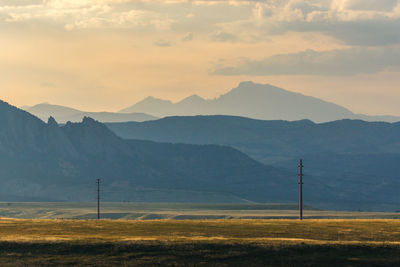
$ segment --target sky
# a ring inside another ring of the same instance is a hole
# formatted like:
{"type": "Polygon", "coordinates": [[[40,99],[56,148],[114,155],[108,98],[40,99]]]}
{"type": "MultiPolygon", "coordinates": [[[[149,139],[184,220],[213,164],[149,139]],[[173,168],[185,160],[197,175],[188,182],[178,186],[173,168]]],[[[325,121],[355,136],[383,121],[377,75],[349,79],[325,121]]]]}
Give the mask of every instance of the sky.
{"type": "Polygon", "coordinates": [[[150,96],[177,101],[194,94],[207,98],[214,98],[237,86],[240,81],[251,81],[271,84],[288,90],[313,96],[342,105],[357,113],[400,115],[400,0],[270,0],[258,1],[222,0],[217,1],[183,0],[134,0],[0,0],[0,99],[17,106],[32,105],[45,102],[69,106],[90,111],[117,111],[150,96]]]}

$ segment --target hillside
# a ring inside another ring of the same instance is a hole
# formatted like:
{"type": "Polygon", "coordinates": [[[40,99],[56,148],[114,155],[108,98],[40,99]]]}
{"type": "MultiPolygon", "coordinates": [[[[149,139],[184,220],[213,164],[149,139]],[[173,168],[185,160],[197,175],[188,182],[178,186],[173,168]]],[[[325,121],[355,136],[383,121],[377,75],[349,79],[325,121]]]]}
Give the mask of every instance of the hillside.
{"type": "Polygon", "coordinates": [[[267,161],[270,156],[272,161],[274,156],[292,155],[297,157],[309,153],[321,152],[336,153],[400,153],[400,123],[368,122],[357,120],[342,120],[319,124],[306,120],[290,122],[286,121],[269,121],[249,119],[244,117],[224,116],[183,116],[181,117],[169,117],[157,120],[145,122],[107,123],[108,127],[120,136],[129,139],[138,139],[177,143],[206,144],[220,144],[233,146],[245,151],[260,160],[267,161]],[[264,155],[257,156],[258,152],[264,155]]]}
{"type": "Polygon", "coordinates": [[[260,84],[249,82],[241,82],[237,87],[222,95],[214,99],[204,99],[196,95],[190,96],[176,103],[151,97],[149,97],[127,108],[121,110],[121,113],[142,112],[159,117],[173,116],[214,115],[228,115],[248,117],[250,118],[268,120],[287,120],[292,121],[297,120],[308,119],[315,122],[325,122],[342,119],[360,119],[372,121],[399,121],[400,117],[388,116],[371,116],[356,114],[341,106],[313,97],[292,92],[267,84],[260,84]]]}
{"type": "Polygon", "coordinates": [[[138,112],[132,113],[126,113],[104,112],[91,112],[83,111],[64,106],[47,104],[48,103],[43,103],[30,107],[26,105],[23,109],[45,121],[47,121],[49,117],[53,117],[57,121],[60,123],[65,123],[69,121],[74,122],[79,122],[85,117],[90,117],[101,122],[109,122],[142,121],[152,120],[157,119],[157,117],[142,113],[138,112]]]}
{"type": "Polygon", "coordinates": [[[396,190],[400,184],[400,123],[368,122],[357,120],[343,120],[317,124],[307,120],[290,122],[286,121],[266,121],[230,116],[195,116],[191,117],[169,117],[159,120],[140,123],[135,122],[107,124],[109,128],[122,137],[163,142],[195,144],[214,144],[231,146],[266,164],[287,169],[292,172],[297,172],[298,158],[303,158],[305,166],[306,177],[304,182],[309,186],[317,186],[328,187],[337,199],[346,202],[345,206],[357,209],[370,209],[384,203],[392,205],[393,210],[400,202],[400,198],[396,190]]]}
{"type": "Polygon", "coordinates": [[[93,201],[95,197],[95,178],[102,178],[103,198],[107,201],[226,202],[292,202],[296,200],[296,185],[292,180],[295,175],[287,171],[263,165],[237,150],[226,146],[206,145],[175,145],[133,140],[128,141],[118,137],[104,125],[90,118],[85,118],[79,123],[68,123],[64,126],[59,126],[53,117],[46,123],[26,112],[11,106],[0,101],[0,181],[2,185],[0,192],[0,201],[93,201]]]}

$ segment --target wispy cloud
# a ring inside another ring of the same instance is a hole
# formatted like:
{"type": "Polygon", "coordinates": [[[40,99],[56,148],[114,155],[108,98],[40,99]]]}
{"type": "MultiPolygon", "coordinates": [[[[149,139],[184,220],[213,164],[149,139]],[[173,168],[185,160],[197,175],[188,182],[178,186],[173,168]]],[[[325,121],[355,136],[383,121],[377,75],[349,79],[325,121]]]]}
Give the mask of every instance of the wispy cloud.
{"type": "Polygon", "coordinates": [[[7,23],[28,23],[33,24],[38,21],[42,25],[47,22],[50,25],[56,25],[69,30],[85,28],[83,29],[132,28],[143,28],[159,30],[167,30],[173,22],[167,15],[155,11],[136,9],[122,9],[118,8],[118,4],[125,1],[95,0],[82,0],[78,1],[72,0],[50,0],[46,1],[34,1],[36,2],[26,1],[24,5],[20,2],[14,5],[14,1],[7,1],[0,2],[0,12],[8,16],[0,20],[7,23]]]}
{"type": "Polygon", "coordinates": [[[171,42],[169,40],[165,40],[161,39],[159,40],[158,40],[155,42],[154,43],[155,46],[164,47],[168,47],[172,46],[171,42]]]}
{"type": "Polygon", "coordinates": [[[400,24],[400,2],[396,0],[357,0],[307,1],[290,0],[283,4],[259,3],[255,5],[254,12],[254,17],[260,28],[265,30],[269,34],[275,35],[290,32],[316,32],[332,36],[347,44],[369,46],[388,45],[400,43],[400,31],[398,31],[400,24]]]}
{"type": "Polygon", "coordinates": [[[214,31],[210,36],[212,41],[221,42],[235,42],[237,41],[237,37],[233,34],[221,31],[214,31]]]}
{"type": "Polygon", "coordinates": [[[258,60],[242,59],[240,63],[234,66],[220,65],[216,66],[212,73],[220,75],[257,75],[261,76],[276,75],[309,75],[332,76],[353,75],[363,73],[375,73],[383,71],[400,71],[400,49],[394,47],[392,48],[354,48],[321,52],[310,50],[298,53],[284,54],[275,55],[262,60],[258,60]]]}
{"type": "Polygon", "coordinates": [[[314,32],[332,36],[346,44],[370,46],[387,45],[400,43],[400,4],[399,0],[272,0],[258,1],[222,0],[218,1],[182,0],[157,1],[137,0],[26,0],[20,1],[0,0],[0,24],[5,23],[33,24],[37,22],[44,24],[55,25],[67,30],[80,29],[106,29],[110,28],[131,29],[139,28],[149,30],[180,32],[204,33],[212,37],[213,41],[242,41],[247,40],[241,35],[246,35],[249,29],[261,36],[270,35],[278,35],[290,32],[314,32]]]}
{"type": "Polygon", "coordinates": [[[192,41],[194,38],[194,34],[190,32],[186,34],[181,40],[184,42],[192,41]]]}

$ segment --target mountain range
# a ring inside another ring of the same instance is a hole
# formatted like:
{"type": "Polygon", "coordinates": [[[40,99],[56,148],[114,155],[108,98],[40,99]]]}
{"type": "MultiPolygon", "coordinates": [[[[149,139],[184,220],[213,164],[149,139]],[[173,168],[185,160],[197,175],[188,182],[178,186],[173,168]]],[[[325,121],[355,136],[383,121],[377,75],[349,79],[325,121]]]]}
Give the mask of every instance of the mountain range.
{"type": "Polygon", "coordinates": [[[23,109],[37,116],[45,121],[51,116],[61,123],[81,121],[83,117],[87,116],[102,122],[115,122],[142,121],[153,120],[161,117],[172,116],[217,115],[225,115],[240,116],[265,120],[287,120],[292,121],[306,119],[316,122],[325,122],[343,119],[360,119],[368,121],[382,121],[393,122],[400,121],[400,117],[392,116],[372,116],[356,114],[341,106],[313,97],[292,92],[267,84],[259,84],[251,82],[241,82],[237,87],[222,95],[214,99],[204,99],[196,95],[190,96],[176,103],[166,100],[159,99],[152,97],[148,97],[129,107],[123,109],[118,112],[86,112],[70,108],[57,105],[51,105],[45,103],[30,107],[23,107],[23,109]]]}
{"type": "MultiPolygon", "coordinates": [[[[2,184],[0,191],[0,201],[83,201],[94,200],[94,179],[102,178],[105,195],[104,199],[110,201],[227,202],[295,202],[297,198],[297,167],[299,158],[303,158],[306,172],[304,191],[305,203],[321,208],[377,210],[398,210],[400,199],[398,192],[400,167],[400,123],[370,122],[349,119],[318,123],[309,120],[289,121],[266,121],[234,116],[178,116],[142,122],[102,123],[87,117],[78,123],[68,122],[61,127],[52,116],[47,123],[25,111],[0,101],[0,180],[2,184]]],[[[248,85],[264,93],[266,85],[243,83],[238,88],[239,92],[248,85]]],[[[328,103],[332,110],[350,114],[338,106],[328,103]]],[[[313,103],[320,100],[310,99],[309,105],[313,103]]],[[[185,103],[191,103],[191,98],[185,103]]]]}
{"type": "Polygon", "coordinates": [[[248,81],[242,82],[235,88],[217,98],[207,100],[195,95],[188,97],[177,103],[173,103],[170,101],[149,97],[127,108],[120,110],[121,113],[142,112],[159,117],[172,116],[217,115],[233,115],[265,120],[287,120],[291,121],[304,119],[308,119],[317,122],[325,122],[342,119],[361,119],[369,121],[387,121],[389,122],[400,121],[400,117],[390,116],[371,116],[356,114],[341,106],[314,97],[292,92],[267,84],[259,84],[248,81]]]}
{"type": "Polygon", "coordinates": [[[214,116],[182,116],[168,117],[157,120],[142,122],[106,123],[109,128],[118,135],[126,139],[150,140],[160,142],[197,144],[215,144],[231,146],[237,148],[263,163],[274,164],[282,160],[293,157],[297,158],[304,154],[313,153],[359,154],[364,153],[372,154],[381,153],[400,153],[400,122],[395,123],[377,122],[368,122],[360,120],[341,120],[324,123],[315,123],[309,120],[303,120],[290,122],[277,120],[273,121],[258,120],[241,117],[218,115],[214,116]]]}
{"type": "Polygon", "coordinates": [[[195,145],[173,144],[134,140],[125,140],[117,136],[101,123],[86,117],[79,123],[67,123],[61,127],[52,117],[46,123],[27,112],[0,101],[0,183],[0,201],[95,201],[95,179],[101,178],[102,196],[104,201],[115,201],[218,202],[295,202],[297,194],[294,174],[282,169],[261,164],[238,150],[226,146],[212,145],[195,145]]]}
{"type": "Polygon", "coordinates": [[[321,186],[335,196],[335,201],[323,206],[333,208],[338,206],[355,209],[370,209],[374,207],[399,209],[400,199],[398,192],[400,185],[400,123],[372,122],[357,120],[341,120],[324,123],[315,123],[309,120],[291,121],[267,121],[231,116],[177,116],[146,122],[108,123],[107,126],[118,135],[127,139],[136,139],[175,143],[194,144],[210,144],[230,146],[239,150],[249,155],[253,158],[265,164],[287,170],[293,173],[297,172],[298,160],[302,158],[305,166],[304,170],[306,174],[304,188],[317,186],[321,186]]]}
{"type": "Polygon", "coordinates": [[[69,121],[73,122],[77,122],[81,121],[85,117],[90,117],[101,122],[114,122],[137,121],[145,121],[150,120],[157,119],[157,117],[142,113],[138,112],[128,113],[102,112],[91,112],[83,111],[68,107],[58,105],[54,105],[46,103],[44,103],[31,106],[25,106],[21,108],[45,121],[47,121],[49,117],[53,117],[57,121],[60,123],[65,123],[69,121]]]}

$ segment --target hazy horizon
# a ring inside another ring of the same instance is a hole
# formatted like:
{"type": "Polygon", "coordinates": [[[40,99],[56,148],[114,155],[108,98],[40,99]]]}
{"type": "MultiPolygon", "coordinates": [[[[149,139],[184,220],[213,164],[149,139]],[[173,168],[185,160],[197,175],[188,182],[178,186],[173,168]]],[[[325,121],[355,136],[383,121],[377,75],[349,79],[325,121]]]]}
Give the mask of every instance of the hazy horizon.
{"type": "MultiPolygon", "coordinates": [[[[24,110],[30,111],[31,107],[32,108],[38,107],[42,105],[56,106],[68,108],[76,110],[81,112],[94,113],[98,112],[99,113],[103,112],[108,113],[127,113],[122,110],[128,109],[150,98],[160,100],[167,101],[174,105],[179,103],[193,96],[197,96],[206,101],[212,101],[218,99],[222,96],[229,93],[234,89],[240,86],[240,84],[244,82],[248,82],[253,83],[252,81],[243,81],[235,87],[231,88],[225,92],[222,93],[212,98],[201,97],[196,93],[184,96],[180,99],[174,100],[163,98],[153,95],[149,95],[135,102],[128,106],[121,107],[113,110],[105,110],[107,109],[99,110],[95,110],[81,109],[72,105],[62,105],[58,103],[54,103],[46,102],[37,103],[31,106],[27,105],[19,106],[18,107],[24,110]]],[[[309,96],[323,101],[329,103],[342,107],[356,114],[371,116],[389,116],[398,117],[394,114],[384,114],[362,113],[358,113],[353,111],[352,109],[340,104],[320,98],[316,98],[315,96],[299,93],[307,97],[309,96]]],[[[286,92],[294,93],[298,92],[286,90],[285,88],[279,88],[286,92]]],[[[142,113],[146,114],[146,111],[140,111],[140,110],[133,113],[142,113]]],[[[259,84],[262,85],[277,87],[272,84],[259,84]]],[[[249,98],[251,95],[249,93],[249,98]]]]}

